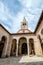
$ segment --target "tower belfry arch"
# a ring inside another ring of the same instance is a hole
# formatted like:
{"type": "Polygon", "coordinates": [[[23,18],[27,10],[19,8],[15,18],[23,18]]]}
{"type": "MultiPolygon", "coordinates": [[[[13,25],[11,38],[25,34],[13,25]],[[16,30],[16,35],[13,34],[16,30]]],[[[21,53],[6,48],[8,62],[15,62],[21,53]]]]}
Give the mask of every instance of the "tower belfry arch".
{"type": "Polygon", "coordinates": [[[21,24],[21,29],[28,29],[28,23],[25,18],[24,16],[22,23],[21,24]]]}

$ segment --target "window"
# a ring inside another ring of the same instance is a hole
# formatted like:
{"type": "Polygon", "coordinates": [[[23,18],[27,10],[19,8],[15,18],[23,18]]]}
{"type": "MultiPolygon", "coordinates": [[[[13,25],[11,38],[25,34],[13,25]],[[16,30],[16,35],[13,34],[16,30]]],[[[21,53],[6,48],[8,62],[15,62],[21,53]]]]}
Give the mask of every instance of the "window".
{"type": "Polygon", "coordinates": [[[42,27],[41,33],[43,36],[43,29],[42,27]]]}
{"type": "Polygon", "coordinates": [[[26,23],[23,23],[23,25],[26,25],[26,23]]]}

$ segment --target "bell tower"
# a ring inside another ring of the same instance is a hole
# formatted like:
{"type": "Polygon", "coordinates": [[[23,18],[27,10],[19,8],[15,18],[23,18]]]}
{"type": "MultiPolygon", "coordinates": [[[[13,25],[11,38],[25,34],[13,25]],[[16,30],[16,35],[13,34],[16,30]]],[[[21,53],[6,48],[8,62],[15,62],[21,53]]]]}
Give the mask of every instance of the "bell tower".
{"type": "Polygon", "coordinates": [[[28,29],[28,24],[24,16],[22,23],[21,24],[21,29],[28,29]]]}
{"type": "Polygon", "coordinates": [[[17,32],[20,33],[30,33],[31,32],[28,28],[28,23],[25,18],[24,16],[22,23],[21,21],[21,29],[17,32]]]}

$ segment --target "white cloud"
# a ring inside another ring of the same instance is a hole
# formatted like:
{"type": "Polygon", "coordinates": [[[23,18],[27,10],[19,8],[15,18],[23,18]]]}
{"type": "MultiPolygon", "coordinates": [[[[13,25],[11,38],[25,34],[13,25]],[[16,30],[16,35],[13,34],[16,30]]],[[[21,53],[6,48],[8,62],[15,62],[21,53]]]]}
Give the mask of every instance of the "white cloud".
{"type": "Polygon", "coordinates": [[[25,11],[25,15],[28,21],[28,22],[30,29],[34,31],[35,27],[37,23],[41,12],[43,8],[43,0],[18,0],[22,5],[24,7],[25,11]],[[32,26],[30,25],[33,24],[32,26]]]}
{"type": "Polygon", "coordinates": [[[25,8],[29,8],[31,6],[32,2],[32,0],[18,0],[25,8]]]}
{"type": "Polygon", "coordinates": [[[42,0],[35,1],[35,0],[18,0],[21,4],[23,8],[16,15],[12,14],[12,12],[10,12],[8,7],[6,7],[6,5],[4,3],[0,2],[0,20],[3,21],[1,22],[2,23],[6,24],[5,26],[7,29],[10,30],[10,32],[13,32],[14,33],[14,32],[17,32],[18,29],[20,29],[20,26],[21,24],[20,23],[21,23],[23,18],[25,16],[27,21],[28,21],[28,24],[31,30],[32,29],[33,30],[37,21],[35,21],[38,18],[38,16],[40,13],[43,7],[43,3],[42,4],[40,3],[42,0]],[[12,27],[11,28],[7,27],[7,25],[12,27]],[[33,24],[33,26],[30,25],[33,24]],[[41,4],[41,5],[40,5],[41,4]],[[40,12],[39,11],[40,11],[40,12]],[[37,16],[37,17],[36,17],[37,16]],[[33,23],[34,23],[34,24],[33,23]]]}
{"type": "Polygon", "coordinates": [[[0,23],[3,24],[9,30],[9,28],[6,25],[11,26],[13,22],[13,17],[9,11],[9,8],[6,7],[2,2],[0,2],[0,23]],[[5,24],[7,24],[5,25],[5,24]]]}
{"type": "Polygon", "coordinates": [[[9,10],[9,8],[7,8],[1,1],[0,4],[0,20],[1,24],[2,24],[9,30],[11,31],[9,32],[16,32],[16,30],[18,30],[20,26],[20,23],[24,15],[22,14],[24,13],[18,12],[18,14],[16,16],[12,15],[9,10]],[[11,26],[11,29],[7,27],[10,26],[11,26]]]}

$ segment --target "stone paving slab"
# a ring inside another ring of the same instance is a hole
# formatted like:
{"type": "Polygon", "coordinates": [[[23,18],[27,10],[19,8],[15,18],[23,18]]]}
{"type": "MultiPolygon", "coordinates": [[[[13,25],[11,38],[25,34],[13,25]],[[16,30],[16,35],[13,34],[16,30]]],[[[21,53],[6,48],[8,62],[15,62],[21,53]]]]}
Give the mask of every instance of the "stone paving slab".
{"type": "Polygon", "coordinates": [[[22,57],[11,57],[7,58],[0,58],[0,65],[43,65],[43,61],[37,62],[29,62],[25,63],[27,62],[23,63],[19,63],[19,62],[21,58],[22,57]]]}
{"type": "Polygon", "coordinates": [[[43,57],[31,56],[32,57],[27,56],[23,56],[19,62],[19,63],[23,63],[27,62],[25,63],[30,62],[38,62],[43,61],[43,57]]]}

